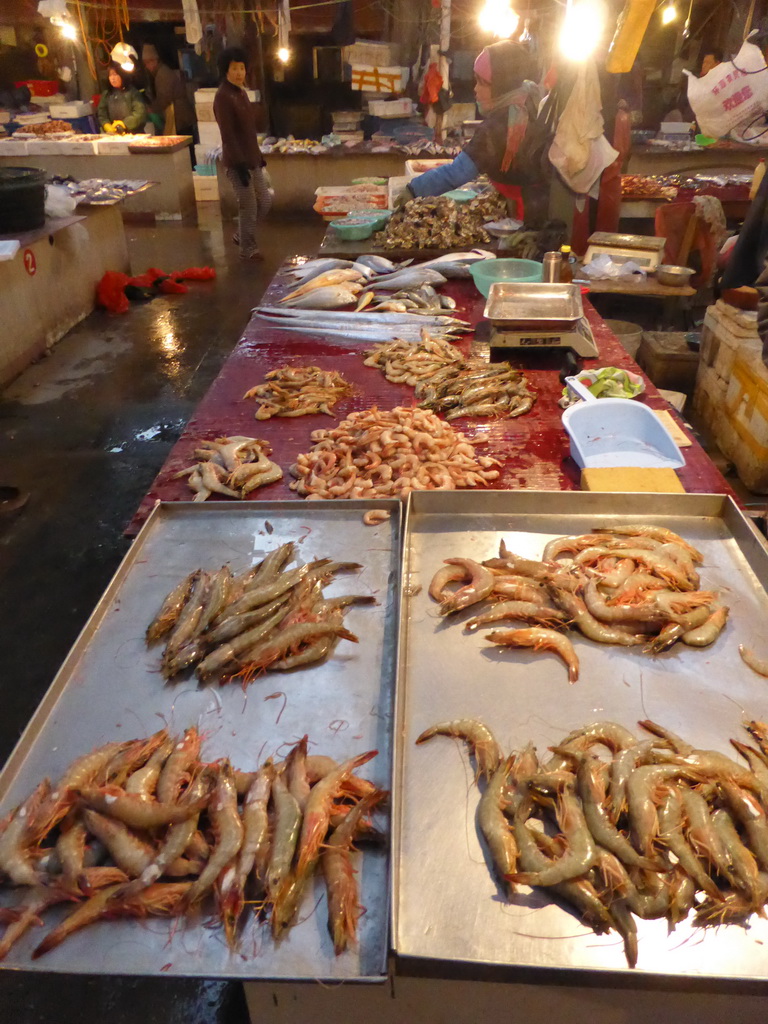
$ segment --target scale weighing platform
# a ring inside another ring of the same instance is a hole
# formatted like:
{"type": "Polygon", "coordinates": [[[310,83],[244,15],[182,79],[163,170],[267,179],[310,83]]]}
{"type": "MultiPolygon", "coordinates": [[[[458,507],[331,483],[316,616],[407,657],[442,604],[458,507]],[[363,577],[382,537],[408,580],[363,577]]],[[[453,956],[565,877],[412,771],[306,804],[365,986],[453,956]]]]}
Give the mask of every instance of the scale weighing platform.
{"type": "Polygon", "coordinates": [[[580,287],[574,284],[556,283],[535,283],[493,282],[483,315],[491,322],[490,349],[567,349],[582,357],[595,357],[599,355],[590,326],[584,315],[580,287]]]}
{"type": "Polygon", "coordinates": [[[588,238],[588,248],[583,261],[584,266],[598,256],[608,254],[614,263],[620,264],[632,261],[648,272],[654,272],[663,261],[663,255],[666,239],[662,237],[603,232],[595,232],[588,238]]]}

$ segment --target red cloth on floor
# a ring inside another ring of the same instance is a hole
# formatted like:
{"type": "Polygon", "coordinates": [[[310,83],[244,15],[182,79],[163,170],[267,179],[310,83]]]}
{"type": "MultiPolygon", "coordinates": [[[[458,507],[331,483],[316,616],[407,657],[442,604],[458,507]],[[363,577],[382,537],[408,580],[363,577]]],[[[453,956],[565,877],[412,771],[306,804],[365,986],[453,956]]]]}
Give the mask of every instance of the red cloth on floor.
{"type": "MultiPolygon", "coordinates": [[[[664,264],[679,265],[681,245],[691,218],[696,216],[697,212],[695,204],[690,202],[663,204],[658,207],[655,216],[655,235],[666,238],[664,253],[664,264]]],[[[702,271],[691,278],[691,286],[705,286],[711,282],[716,262],[716,252],[714,239],[708,225],[698,217],[686,265],[690,265],[690,254],[698,252],[702,271]]]]}
{"type": "Polygon", "coordinates": [[[123,291],[131,279],[125,274],[120,272],[108,271],[103,276],[97,286],[96,303],[110,312],[115,313],[122,313],[127,311],[129,307],[129,302],[123,291]]]}

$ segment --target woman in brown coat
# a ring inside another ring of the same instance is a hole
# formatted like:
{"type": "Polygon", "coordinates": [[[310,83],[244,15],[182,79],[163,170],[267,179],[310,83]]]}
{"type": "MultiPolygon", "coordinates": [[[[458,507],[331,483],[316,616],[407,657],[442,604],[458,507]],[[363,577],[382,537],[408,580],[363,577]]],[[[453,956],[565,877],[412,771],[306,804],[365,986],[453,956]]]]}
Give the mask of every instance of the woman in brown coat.
{"type": "Polygon", "coordinates": [[[256,112],[245,90],[247,54],[241,49],[232,47],[222,52],[219,62],[222,81],[214,100],[214,114],[222,135],[222,161],[237,198],[239,209],[239,242],[241,259],[263,260],[256,241],[256,223],[265,217],[271,207],[272,197],[264,172],[265,161],[258,146],[256,112]]]}

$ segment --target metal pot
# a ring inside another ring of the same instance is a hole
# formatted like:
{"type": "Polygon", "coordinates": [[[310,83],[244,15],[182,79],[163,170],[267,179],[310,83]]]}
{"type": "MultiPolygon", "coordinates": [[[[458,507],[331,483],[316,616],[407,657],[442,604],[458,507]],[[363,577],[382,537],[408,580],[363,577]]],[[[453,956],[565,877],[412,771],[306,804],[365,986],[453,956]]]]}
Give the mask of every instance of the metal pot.
{"type": "Polygon", "coordinates": [[[656,270],[656,278],[659,284],[675,287],[682,287],[689,283],[689,279],[696,272],[692,269],[687,267],[672,265],[659,265],[656,270]]]}

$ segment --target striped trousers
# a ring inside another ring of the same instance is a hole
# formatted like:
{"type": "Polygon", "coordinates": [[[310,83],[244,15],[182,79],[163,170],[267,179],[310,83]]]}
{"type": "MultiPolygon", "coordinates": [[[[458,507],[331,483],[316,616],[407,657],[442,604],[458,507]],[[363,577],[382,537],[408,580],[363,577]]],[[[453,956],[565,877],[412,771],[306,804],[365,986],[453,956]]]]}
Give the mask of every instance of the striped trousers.
{"type": "Polygon", "coordinates": [[[272,195],[267,184],[262,168],[250,169],[250,181],[247,187],[243,185],[237,172],[232,168],[227,168],[226,172],[238,202],[239,222],[239,244],[241,257],[248,258],[258,250],[256,235],[257,221],[262,220],[268,213],[272,204],[272,195]]]}

